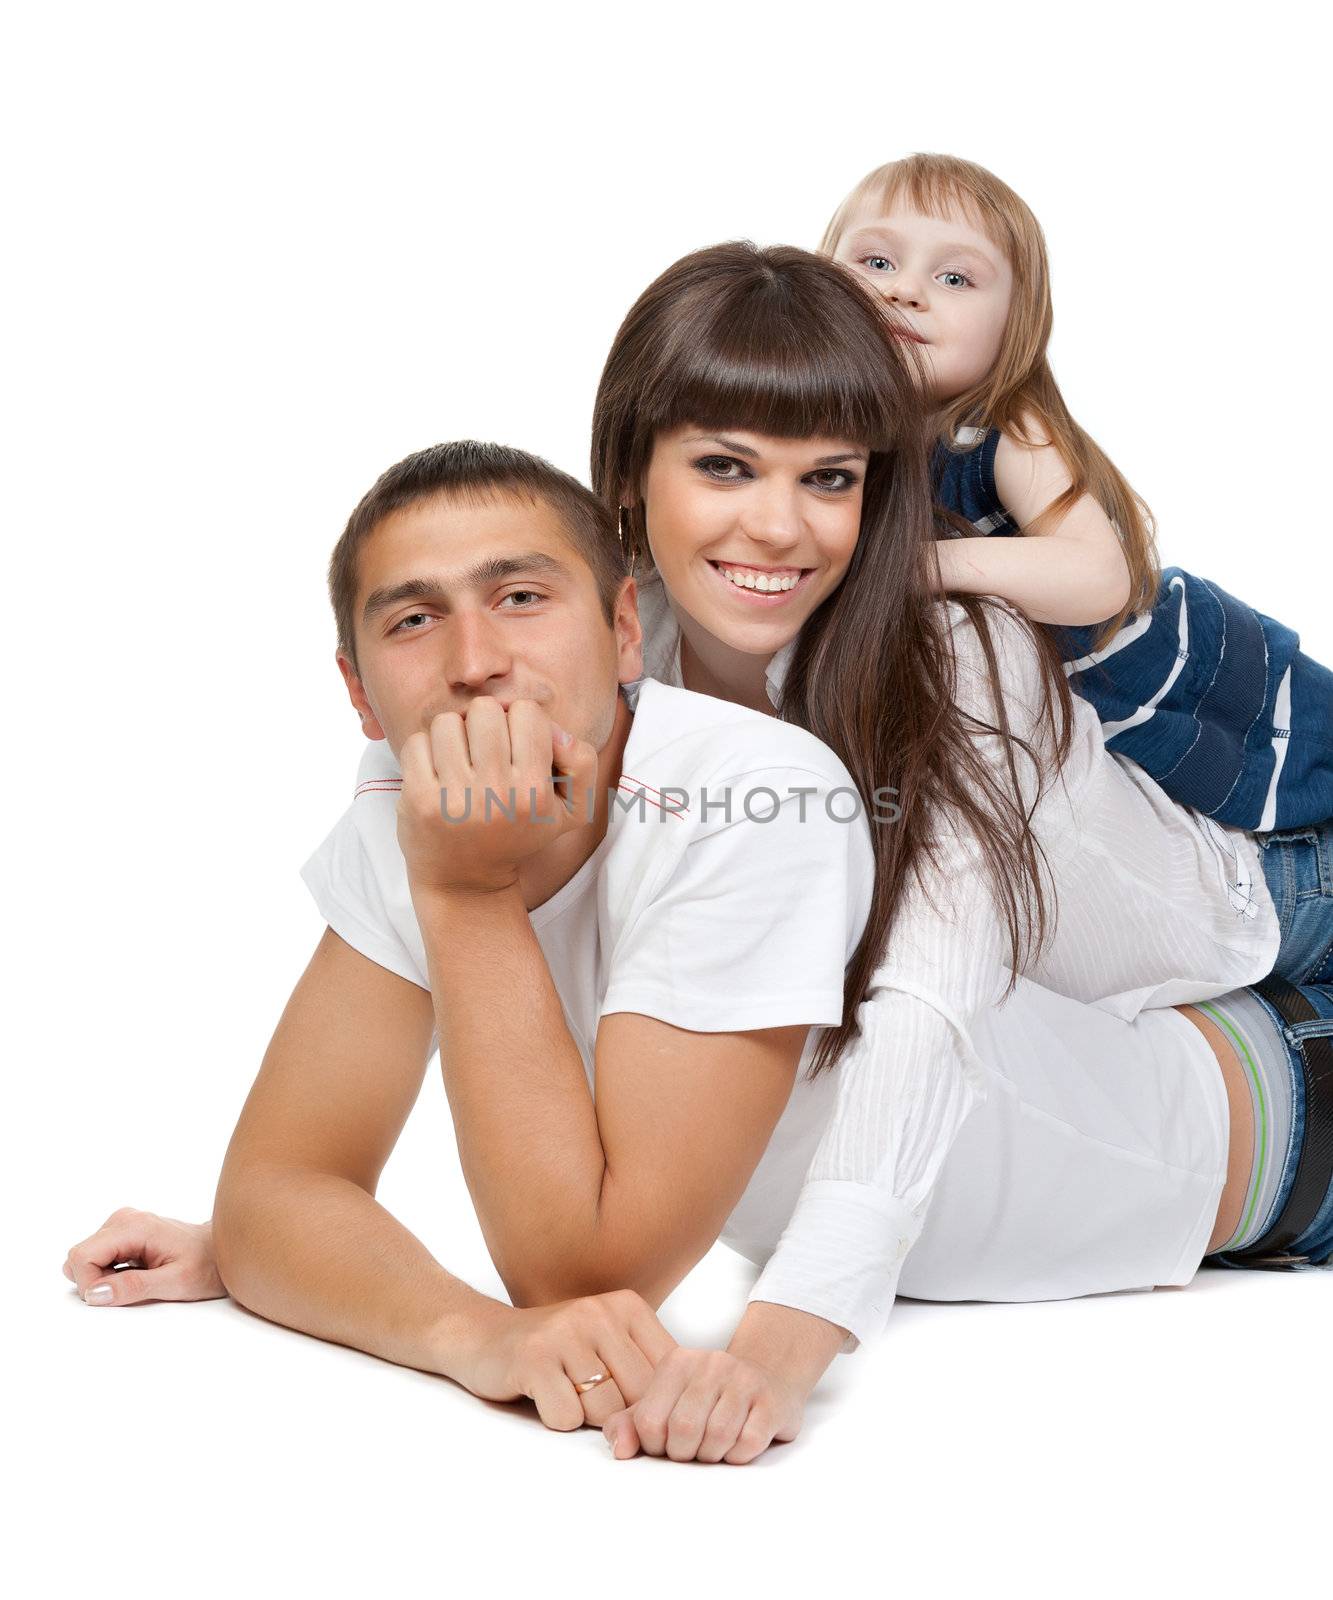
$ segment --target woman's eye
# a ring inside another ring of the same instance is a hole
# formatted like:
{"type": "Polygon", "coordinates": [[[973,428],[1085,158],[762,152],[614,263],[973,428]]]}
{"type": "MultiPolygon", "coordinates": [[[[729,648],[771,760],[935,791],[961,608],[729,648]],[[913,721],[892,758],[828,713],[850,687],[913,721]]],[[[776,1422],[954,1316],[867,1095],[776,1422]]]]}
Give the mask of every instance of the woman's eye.
{"type": "Polygon", "coordinates": [[[711,456],[699,459],[695,465],[706,475],[718,481],[737,481],[745,474],[742,464],[734,458],[719,456],[711,456]],[[736,472],[729,471],[728,468],[737,468],[736,472]]]}
{"type": "Polygon", "coordinates": [[[947,282],[948,287],[957,287],[970,284],[972,280],[962,273],[953,271],[947,271],[938,275],[944,280],[956,280],[956,282],[947,282]]]}
{"type": "Polygon", "coordinates": [[[843,490],[854,486],[856,479],[852,473],[839,469],[820,469],[810,476],[818,480],[827,480],[818,483],[817,487],[826,490],[843,490]]]}
{"type": "Polygon", "coordinates": [[[863,258],[863,263],[873,271],[887,271],[892,270],[892,263],[885,257],[873,255],[863,258]]]}

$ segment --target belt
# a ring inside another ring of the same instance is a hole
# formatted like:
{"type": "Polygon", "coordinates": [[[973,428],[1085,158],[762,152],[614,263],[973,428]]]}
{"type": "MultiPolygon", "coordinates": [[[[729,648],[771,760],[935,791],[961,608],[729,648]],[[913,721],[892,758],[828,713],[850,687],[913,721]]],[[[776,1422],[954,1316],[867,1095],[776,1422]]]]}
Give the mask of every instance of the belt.
{"type": "MultiPolygon", "coordinates": [[[[1287,1042],[1297,1049],[1305,1086],[1304,1138],[1292,1187],[1283,1208],[1266,1233],[1242,1249],[1224,1252],[1226,1261],[1281,1269],[1306,1259],[1284,1255],[1292,1243],[1311,1225],[1333,1183],[1333,1037],[1324,1034],[1303,1038],[1286,1033],[1287,1042]]],[[[1327,1021],[1295,986],[1274,975],[1254,986],[1254,990],[1280,1013],[1289,1030],[1309,1021],[1327,1021]]]]}

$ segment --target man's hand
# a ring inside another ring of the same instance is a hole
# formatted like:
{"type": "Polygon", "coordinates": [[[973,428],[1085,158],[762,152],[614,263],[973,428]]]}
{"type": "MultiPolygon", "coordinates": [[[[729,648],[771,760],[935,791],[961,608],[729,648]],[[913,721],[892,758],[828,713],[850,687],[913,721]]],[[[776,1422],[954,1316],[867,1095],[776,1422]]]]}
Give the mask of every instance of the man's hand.
{"type": "Polygon", "coordinates": [[[517,884],[520,864],[562,836],[588,826],[594,815],[597,756],[593,747],[556,727],[535,701],[515,700],[507,711],[493,697],[479,697],[462,713],[440,713],[427,730],[414,733],[403,742],[399,758],[404,781],[397,808],[397,832],[413,892],[500,891],[517,884]]]}
{"type": "Polygon", "coordinates": [[[123,1207],[112,1214],[97,1232],[71,1247],[62,1269],[89,1305],[124,1305],[153,1300],[189,1301],[225,1297],[227,1292],[217,1272],[210,1221],[195,1225],[123,1207]],[[111,1270],[119,1263],[130,1263],[120,1271],[111,1270]]]}
{"type": "Polygon", "coordinates": [[[675,1347],[658,1366],[642,1398],[608,1417],[602,1429],[617,1459],[628,1459],[640,1451],[678,1461],[748,1464],[774,1441],[793,1441],[802,1426],[806,1395],[796,1385],[756,1364],[724,1351],[675,1347]]]}
{"type": "Polygon", "coordinates": [[[601,1427],[613,1413],[622,1413],[648,1390],[655,1366],[678,1347],[649,1305],[637,1292],[626,1289],[523,1309],[499,1308],[464,1359],[450,1359],[448,1373],[478,1397],[501,1401],[532,1398],[543,1423],[555,1431],[572,1431],[586,1425],[601,1427]],[[605,1372],[608,1380],[580,1395],[575,1383],[605,1372]]]}

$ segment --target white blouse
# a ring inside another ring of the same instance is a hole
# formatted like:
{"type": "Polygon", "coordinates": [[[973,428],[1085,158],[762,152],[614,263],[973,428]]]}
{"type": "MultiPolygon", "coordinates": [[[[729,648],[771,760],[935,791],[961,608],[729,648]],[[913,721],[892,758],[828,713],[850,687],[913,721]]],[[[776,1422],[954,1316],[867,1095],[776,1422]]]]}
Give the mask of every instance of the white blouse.
{"type": "MultiPolygon", "coordinates": [[[[790,1305],[851,1329],[845,1351],[883,1331],[908,1252],[921,1233],[942,1165],[965,1119],[986,1097],[985,1078],[972,1037],[998,1004],[1009,978],[1006,936],[976,842],[960,827],[949,827],[929,895],[913,883],[895,922],[889,948],[859,1014],[860,1033],[833,1070],[837,1080],[832,1109],[781,1238],[738,1245],[764,1268],[748,1298],[790,1305]]],[[[1096,712],[1075,694],[1072,744],[1059,776],[1038,800],[1038,769],[1020,750],[1015,757],[1054,890],[1054,931],[1027,973],[1033,983],[1129,1022],[1142,1011],[1213,997],[1266,976],[1276,959],[1280,931],[1252,835],[1221,826],[1170,799],[1142,770],[1105,749],[1096,712]]],[[[1023,624],[1008,607],[989,610],[1010,728],[1036,748],[1048,774],[1054,767],[1039,715],[1044,669],[1023,624]]],[[[660,581],[650,579],[639,587],[647,674],[680,687],[680,629],[660,581]]],[[[995,723],[984,653],[963,607],[943,601],[958,666],[957,704],[987,723],[995,723]]],[[[794,643],[775,654],[766,672],[770,699],[776,704],[794,643]]],[[[978,743],[999,768],[1004,756],[999,736],[978,735],[978,743]]]]}

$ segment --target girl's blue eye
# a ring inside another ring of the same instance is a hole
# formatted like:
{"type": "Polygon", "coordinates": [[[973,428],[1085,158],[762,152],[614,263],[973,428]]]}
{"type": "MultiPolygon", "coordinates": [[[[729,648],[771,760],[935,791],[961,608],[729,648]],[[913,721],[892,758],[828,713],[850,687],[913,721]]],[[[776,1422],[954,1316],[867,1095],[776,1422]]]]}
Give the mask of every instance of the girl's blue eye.
{"type": "Polygon", "coordinates": [[[892,269],[892,264],[884,256],[869,256],[864,258],[864,263],[875,271],[892,269]]]}
{"type": "Polygon", "coordinates": [[[951,283],[946,286],[953,287],[960,286],[966,284],[970,284],[972,280],[962,273],[954,271],[947,271],[938,275],[943,279],[954,279],[959,280],[957,284],[951,283]]]}

